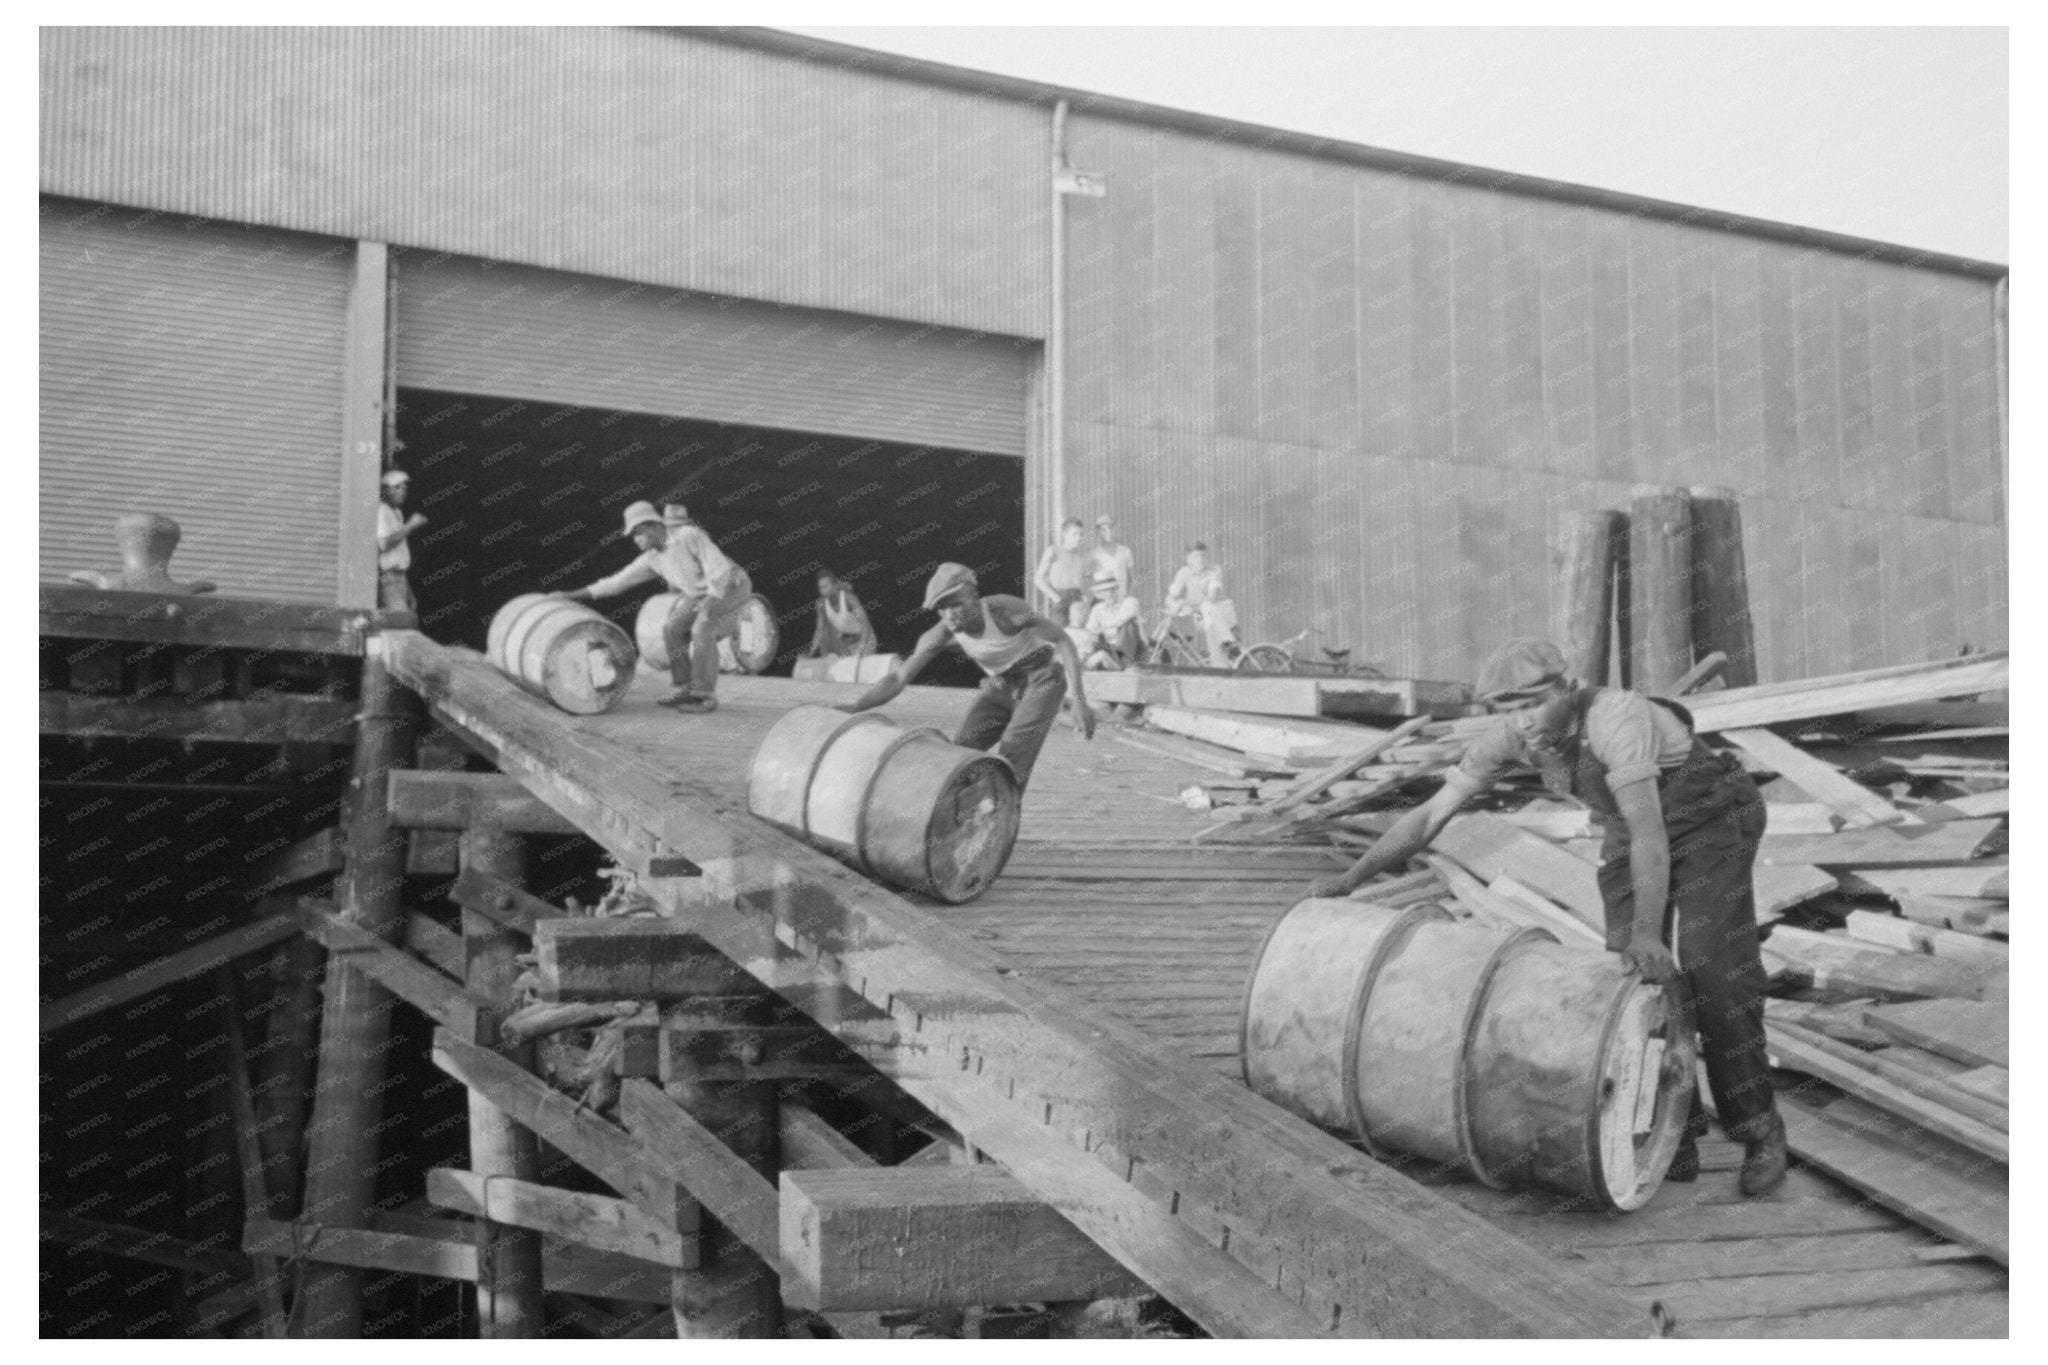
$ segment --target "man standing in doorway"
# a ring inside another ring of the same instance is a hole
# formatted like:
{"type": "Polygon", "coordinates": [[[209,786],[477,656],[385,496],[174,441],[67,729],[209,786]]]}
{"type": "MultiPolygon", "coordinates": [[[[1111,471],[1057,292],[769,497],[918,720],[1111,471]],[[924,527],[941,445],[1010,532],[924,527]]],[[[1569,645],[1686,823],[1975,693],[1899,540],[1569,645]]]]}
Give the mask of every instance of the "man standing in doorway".
{"type": "Polygon", "coordinates": [[[408,541],[411,533],[427,524],[427,519],[418,513],[402,518],[401,512],[409,490],[409,477],[403,470],[393,469],[384,473],[380,482],[380,500],[377,511],[378,587],[378,606],[384,610],[417,611],[416,600],[409,584],[410,548],[408,541]]]}
{"type": "Polygon", "coordinates": [[[707,712],[717,709],[718,631],[753,592],[749,574],[724,554],[681,504],[670,503],[659,514],[650,502],[631,504],[624,512],[624,535],[640,549],[640,555],[622,571],[564,595],[580,603],[615,596],[642,584],[659,580],[679,596],[664,623],[664,642],[669,653],[673,687],[657,701],[658,705],[707,712]]]}
{"type": "MultiPolygon", "coordinates": [[[[1479,694],[1501,716],[1498,724],[1477,736],[1439,792],[1401,817],[1369,852],[1343,875],[1311,886],[1315,896],[1343,896],[1382,871],[1403,866],[1437,836],[1458,809],[1513,765],[1536,765],[1552,791],[1583,801],[1605,833],[1598,879],[1605,909],[1607,949],[1622,955],[1651,982],[1683,981],[1692,995],[1703,1057],[1721,1126],[1747,1145],[1738,1187],[1747,1198],[1768,1194],[1784,1181],[1788,1159],[1785,1127],[1776,1107],[1766,1052],[1762,1002],[1766,984],[1754,911],[1752,872],[1767,817],[1762,797],[1738,763],[1700,742],[1682,705],[1632,692],[1583,685],[1567,677],[1564,656],[1548,641],[1513,640],[1493,653],[1481,674],[1479,694]]],[[[1707,1124],[1696,1089],[1688,1123],[1667,1178],[1691,1182],[1700,1172],[1696,1140],[1707,1124]]]]}
{"type": "Polygon", "coordinates": [[[987,675],[953,743],[983,752],[995,748],[1014,770],[1021,788],[1026,786],[1061,702],[1071,694],[1074,715],[1086,738],[1093,739],[1096,719],[1085,698],[1079,658],[1064,629],[1034,611],[1023,600],[1005,595],[980,596],[975,572],[960,563],[942,563],[930,579],[924,605],[941,619],[920,638],[912,655],[857,700],[838,709],[852,713],[878,707],[898,696],[944,648],[955,648],[974,661],[987,675]]]}
{"type": "Polygon", "coordinates": [[[1087,600],[1086,588],[1091,576],[1090,555],[1083,550],[1084,525],[1079,518],[1069,517],[1062,524],[1058,542],[1047,547],[1039,560],[1033,579],[1034,586],[1042,596],[1045,614],[1055,622],[1064,622],[1073,603],[1087,600]]]}
{"type": "Polygon", "coordinates": [[[1115,598],[1120,601],[1134,593],[1134,554],[1128,546],[1117,542],[1117,521],[1111,514],[1103,513],[1095,519],[1097,542],[1092,552],[1094,562],[1093,577],[1099,578],[1102,573],[1109,572],[1116,580],[1115,598]]]}

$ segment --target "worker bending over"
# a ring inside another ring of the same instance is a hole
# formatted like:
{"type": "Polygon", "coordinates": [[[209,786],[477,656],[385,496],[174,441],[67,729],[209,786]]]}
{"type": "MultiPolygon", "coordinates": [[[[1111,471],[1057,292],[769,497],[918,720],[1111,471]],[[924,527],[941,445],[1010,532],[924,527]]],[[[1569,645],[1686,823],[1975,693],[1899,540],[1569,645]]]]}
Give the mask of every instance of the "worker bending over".
{"type": "Polygon", "coordinates": [[[678,596],[664,623],[663,638],[669,654],[673,688],[656,701],[663,706],[708,712],[717,709],[715,694],[719,670],[718,637],[720,629],[753,592],[747,571],[729,559],[680,504],[669,504],[658,514],[652,504],[641,500],[624,510],[625,534],[641,551],[640,555],[622,571],[564,595],[581,603],[619,595],[638,585],[660,579],[678,596]]]}
{"type": "Polygon", "coordinates": [[[1092,740],[1096,721],[1084,695],[1080,661],[1065,631],[1017,598],[1005,595],[979,596],[976,574],[963,564],[943,563],[930,579],[923,606],[939,615],[939,623],[922,635],[910,657],[855,701],[837,708],[852,714],[880,706],[898,696],[942,650],[952,646],[974,661],[987,676],[953,743],[982,752],[995,748],[1014,770],[1021,789],[1026,786],[1061,702],[1071,693],[1075,718],[1086,737],[1092,740]]]}
{"type": "MultiPolygon", "coordinates": [[[[1764,973],[1754,912],[1752,871],[1767,816],[1761,795],[1737,763],[1701,743],[1683,706],[1632,692],[1582,685],[1566,677],[1563,655],[1548,642],[1517,639],[1495,651],[1481,674],[1480,695],[1502,718],[1476,738],[1437,794],[1402,816],[1346,874],[1311,886],[1315,896],[1343,896],[1383,871],[1400,867],[1433,840],[1461,806],[1514,764],[1535,765],[1551,790],[1587,804],[1606,837],[1598,877],[1605,910],[1607,948],[1622,955],[1651,982],[1683,981],[1691,993],[1708,1078],[1723,1129],[1747,1145],[1739,1183],[1743,1196],[1766,1195],[1784,1181],[1787,1164],[1786,1134],[1771,1087],[1763,1022],[1764,973]]],[[[1706,1127],[1705,1112],[1695,1089],[1683,1139],[1667,1178],[1691,1182],[1700,1170],[1696,1140],[1706,1127]]]]}
{"type": "Polygon", "coordinates": [[[828,568],[817,573],[818,594],[814,634],[804,657],[859,657],[877,652],[877,638],[863,604],[853,589],[828,568]]]}

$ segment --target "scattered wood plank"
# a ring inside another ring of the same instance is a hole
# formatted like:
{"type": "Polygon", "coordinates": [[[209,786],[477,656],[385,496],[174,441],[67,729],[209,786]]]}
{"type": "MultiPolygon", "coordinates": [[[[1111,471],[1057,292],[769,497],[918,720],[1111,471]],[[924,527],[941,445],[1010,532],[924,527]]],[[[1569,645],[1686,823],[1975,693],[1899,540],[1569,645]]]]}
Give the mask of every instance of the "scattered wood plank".
{"type": "Polygon", "coordinates": [[[1686,699],[1701,734],[1759,727],[1882,707],[1968,695],[2009,687],[2009,659],[2002,653],[1923,665],[1902,666],[1702,694],[1686,699]]]}
{"type": "MultiPolygon", "coordinates": [[[[450,1223],[448,1239],[409,1232],[333,1227],[302,1221],[293,1223],[251,1218],[244,1223],[243,1247],[252,1253],[475,1283],[477,1276],[477,1249],[465,1224],[450,1223]]],[[[671,1273],[668,1268],[629,1258],[596,1252],[568,1253],[560,1243],[543,1242],[543,1277],[545,1289],[641,1303],[669,1304],[671,1273]]]]}
{"type": "Polygon", "coordinates": [[[1109,726],[1101,730],[1117,742],[1132,748],[1155,754],[1236,779],[1243,779],[1276,772],[1292,772],[1291,768],[1258,766],[1243,760],[1239,754],[1169,734],[1145,734],[1119,726],[1109,726]]]}
{"type": "Polygon", "coordinates": [[[1605,950],[1604,931],[1593,928],[1556,905],[1536,891],[1510,876],[1502,875],[1493,879],[1488,889],[1496,896],[1516,906],[1523,911],[1523,922],[1537,925],[1553,932],[1561,942],[1574,943],[1601,951],[1605,950]]]}
{"type": "Polygon", "coordinates": [[[393,768],[388,775],[390,819],[395,826],[412,829],[458,831],[481,825],[493,826],[508,834],[580,835],[580,831],[509,776],[501,774],[393,768]]]}
{"type": "Polygon", "coordinates": [[[1338,782],[1351,776],[1426,724],[1427,717],[1414,717],[1395,729],[1368,742],[1354,753],[1265,807],[1266,813],[1274,815],[1282,814],[1325,793],[1338,782]]]}
{"type": "Polygon", "coordinates": [[[1322,714],[1320,693],[1315,679],[1265,674],[1150,674],[1135,672],[1097,672],[1087,677],[1087,693],[1093,703],[1251,712],[1263,715],[1314,718],[1322,714]]]}
{"type": "Polygon", "coordinates": [[[132,969],[120,975],[41,1006],[39,1013],[39,1034],[99,1015],[107,1009],[157,992],[192,977],[215,970],[243,956],[290,938],[299,931],[300,919],[297,910],[286,910],[238,927],[169,956],[132,969]]]}
{"type": "Polygon", "coordinates": [[[2004,1288],[2007,1278],[1992,1267],[1966,1264],[1922,1265],[1846,1271],[1745,1275],[1658,1286],[1655,1296],[1682,1324],[1769,1315],[1795,1314],[1820,1309],[1850,1306],[1883,1306],[1916,1296],[2004,1288]]]}
{"type": "Polygon", "coordinates": [[[1874,1068],[1846,1060],[1817,1045],[1815,1037],[1792,1025],[1780,1025],[1769,1031],[1769,1047],[1774,1063],[1814,1076],[1957,1143],[2004,1163],[2011,1159],[2008,1135],[1933,1101],[1878,1073],[1874,1068]]]}
{"type": "Polygon", "coordinates": [[[1349,752],[1383,732],[1361,726],[1343,726],[1285,721],[1274,717],[1209,711],[1185,707],[1151,706],[1144,715],[1149,727],[1243,753],[1282,755],[1296,749],[1326,755],[1349,752]]]}
{"type": "Polygon", "coordinates": [[[1967,863],[1999,826],[1996,819],[1959,820],[1906,827],[1848,830],[1827,835],[1764,837],[1758,861],[1773,864],[1804,864],[1838,869],[1904,866],[1936,866],[1967,863]]]}
{"type": "Polygon", "coordinates": [[[1885,1001],[1911,1001],[1947,997],[1962,1000],[1981,1000],[2002,990],[2003,973],[1897,952],[1847,938],[1780,926],[1765,941],[1761,950],[1767,968],[1810,981],[1817,990],[1866,996],[1885,1001]]]}
{"type": "Polygon", "coordinates": [[[1897,898],[1900,915],[1915,922],[1974,936],[2005,935],[2009,932],[2008,901],[1976,898],[1903,895],[1897,898]]]}
{"type": "Polygon", "coordinates": [[[2002,1134],[2010,1131],[2008,1106],[1955,1083],[1954,1077],[1962,1072],[1958,1065],[1909,1045],[1887,1042],[1871,1050],[1849,1044],[1774,1017],[1768,1022],[1774,1036],[1781,1031],[1784,1036],[1850,1065],[1867,1070],[1902,1089],[2002,1134]],[[1927,1068],[1921,1059],[1931,1059],[1959,1069],[1946,1073],[1936,1073],[1927,1068]]]}
{"type": "Polygon", "coordinates": [[[1901,823],[1908,817],[1885,798],[1845,776],[1840,770],[1803,752],[1784,739],[1764,728],[1724,730],[1721,738],[1740,747],[1798,785],[1808,795],[1841,814],[1851,826],[1870,827],[1901,823]]]}
{"type": "Polygon", "coordinates": [[[1968,866],[1948,867],[1904,868],[1853,865],[1839,869],[1842,890],[1849,894],[1893,897],[1924,896],[1971,899],[2006,899],[2009,894],[2009,867],[2003,859],[1979,861],[1968,866]]]}
{"type": "Polygon", "coordinates": [[[2009,1105],[2009,1070],[2001,1065],[1986,1065],[1964,1071],[1949,1078],[1951,1084],[2001,1105],[2009,1105]]]}
{"type": "Polygon", "coordinates": [[[1873,1001],[1859,999],[1843,1002],[1816,1002],[1767,997],[1764,1003],[1767,1022],[1774,1026],[1779,1023],[1790,1023],[1848,1045],[1861,1048],[1885,1047],[1891,1038],[1863,1021],[1863,1012],[1873,1001]]]}
{"type": "Polygon", "coordinates": [[[781,1258],[785,1299],[808,1309],[908,1311],[1033,1301],[1089,1300],[1145,1293],[1148,1288],[1007,1173],[990,1166],[935,1166],[919,1168],[849,1168],[783,1172],[780,1185],[781,1258]]]}
{"type": "Polygon", "coordinates": [[[2003,969],[2009,965],[2009,948],[2005,943],[1978,936],[1929,926],[1908,918],[1881,912],[1863,910],[1850,912],[1845,918],[1845,928],[1851,938],[1958,962],[2003,969]]]}
{"type": "Polygon", "coordinates": [[[572,1243],[675,1269],[694,1269],[698,1263],[697,1238],[686,1237],[648,1216],[633,1204],[614,1198],[562,1190],[508,1177],[485,1177],[466,1170],[436,1167],[427,1173],[427,1198],[435,1205],[461,1214],[543,1232],[572,1243]]]}
{"type": "Polygon", "coordinates": [[[1869,1024],[1898,1039],[1973,1067],[1990,1066],[2009,1067],[2009,1018],[2006,1006],[1946,999],[1870,1008],[1865,1014],[1869,1024]]]}

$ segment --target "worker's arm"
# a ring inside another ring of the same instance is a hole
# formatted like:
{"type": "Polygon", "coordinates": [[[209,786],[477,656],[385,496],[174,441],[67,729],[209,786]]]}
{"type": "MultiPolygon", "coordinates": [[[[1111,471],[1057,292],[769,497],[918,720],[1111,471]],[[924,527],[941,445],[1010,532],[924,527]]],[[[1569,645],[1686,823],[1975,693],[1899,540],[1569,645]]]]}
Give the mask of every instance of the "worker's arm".
{"type": "Polygon", "coordinates": [[[853,702],[840,704],[837,709],[850,713],[856,713],[883,705],[897,697],[952,640],[952,633],[942,624],[927,631],[919,640],[914,653],[853,702]]]}
{"type": "Polygon", "coordinates": [[[1048,599],[1057,600],[1060,595],[1059,590],[1052,585],[1049,579],[1049,571],[1056,559],[1058,546],[1048,546],[1042,554],[1033,575],[1033,586],[1048,599]]]}
{"type": "Polygon", "coordinates": [[[823,654],[828,638],[830,627],[825,599],[821,597],[816,603],[814,631],[811,641],[805,652],[804,657],[811,658],[819,657],[823,654]]]}
{"type": "Polygon", "coordinates": [[[1679,970],[1669,948],[1662,940],[1662,929],[1670,892],[1670,843],[1655,779],[1646,777],[1612,788],[1615,802],[1628,828],[1633,914],[1630,938],[1621,954],[1651,982],[1670,981],[1679,970]]]}
{"type": "Polygon", "coordinates": [[[643,553],[623,570],[584,587],[565,594],[570,600],[585,602],[615,596],[641,584],[659,579],[660,575],[653,565],[651,553],[643,553]]]}
{"type": "Polygon", "coordinates": [[[411,532],[427,524],[427,520],[423,515],[415,513],[389,532],[378,536],[378,547],[380,551],[387,552],[407,541],[411,532]]]}
{"type": "Polygon", "coordinates": [[[1385,871],[1400,867],[1430,844],[1474,792],[1470,787],[1448,781],[1428,801],[1405,812],[1381,838],[1341,876],[1320,880],[1311,885],[1310,894],[1317,897],[1342,897],[1385,871]]]}

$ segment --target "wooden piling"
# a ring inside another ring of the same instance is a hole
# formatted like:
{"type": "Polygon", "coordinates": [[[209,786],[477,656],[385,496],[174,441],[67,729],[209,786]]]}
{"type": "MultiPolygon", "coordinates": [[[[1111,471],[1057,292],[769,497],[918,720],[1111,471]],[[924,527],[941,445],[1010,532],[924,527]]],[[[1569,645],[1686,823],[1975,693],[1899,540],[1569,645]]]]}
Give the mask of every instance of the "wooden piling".
{"type": "Polygon", "coordinates": [[[1613,509],[1574,513],[1566,518],[1554,547],[1552,597],[1554,638],[1565,657],[1570,675],[1589,685],[1607,684],[1614,596],[1616,541],[1625,534],[1627,517],[1613,509]]]}
{"type": "Polygon", "coordinates": [[[1638,691],[1665,694],[1692,665],[1692,532],[1690,496],[1683,488],[1645,491],[1634,498],[1630,518],[1630,676],[1628,685],[1638,691]]]}
{"type": "Polygon", "coordinates": [[[272,1218],[289,1220],[297,1215],[300,1198],[301,1162],[321,1012],[321,989],[325,954],[316,941],[298,934],[279,945],[274,970],[276,998],[266,1022],[266,1038],[260,1064],[257,1104],[272,1218]]]}
{"type": "Polygon", "coordinates": [[[1750,612],[1741,516],[1737,495],[1734,489],[1703,486],[1691,489],[1692,547],[1694,566],[1694,653],[1701,660],[1719,650],[1729,660],[1720,673],[1725,687],[1753,686],[1759,679],[1753,624],[1750,612]]]}
{"type": "MultiPolygon", "coordinates": [[[[724,1226],[707,1214],[700,1225],[700,1268],[674,1272],[673,1306],[677,1332],[680,1339],[770,1338],[782,1335],[783,1313],[779,1273],[724,1226]]],[[[689,1074],[687,1064],[677,1057],[664,1080],[665,1093],[771,1183],[779,1175],[779,1106],[776,1083],[751,1080],[714,1080],[689,1074]]],[[[719,1011],[712,1008],[701,1023],[721,1023],[719,1011]]],[[[685,1025],[691,1021],[671,1010],[667,1022],[685,1025]]],[[[692,1173],[680,1170],[678,1177],[687,1188],[692,1173]]]]}
{"type": "MultiPolygon", "coordinates": [[[[329,1227],[362,1227],[374,1195],[377,1123],[381,1113],[394,996],[342,961],[330,957],[327,969],[302,1212],[304,1219],[329,1227]]],[[[402,922],[401,894],[408,841],[406,832],[391,826],[387,810],[388,771],[410,764],[417,735],[418,700],[392,677],[374,640],[364,662],[357,742],[342,818],[347,851],[336,885],[337,915],[348,923],[385,939],[395,938],[402,922]]],[[[312,1338],[353,1338],[362,1335],[361,1270],[331,1263],[308,1265],[295,1330],[312,1338]]]]}
{"type": "MultiPolygon", "coordinates": [[[[476,1306],[479,1336],[486,1339],[537,1338],[543,1327],[543,1272],[540,1233],[479,1218],[476,1223],[477,1257],[476,1306]]],[[[468,1092],[471,1171],[488,1182],[494,1176],[535,1183],[539,1177],[538,1148],[534,1135],[473,1090],[468,1092]]],[[[504,1010],[513,1003],[519,966],[513,959],[523,946],[519,936],[492,919],[469,909],[462,912],[466,985],[472,994],[504,1010]]],[[[477,826],[460,834],[459,861],[462,878],[482,884],[520,886],[525,876],[524,840],[491,826],[477,826]]],[[[529,1044],[499,1050],[515,1064],[531,1069],[533,1047],[529,1044]]]]}

